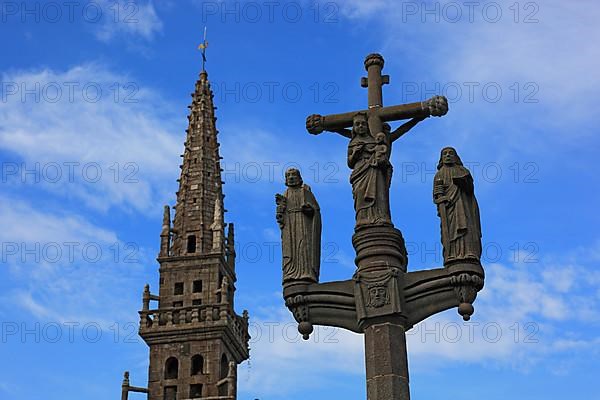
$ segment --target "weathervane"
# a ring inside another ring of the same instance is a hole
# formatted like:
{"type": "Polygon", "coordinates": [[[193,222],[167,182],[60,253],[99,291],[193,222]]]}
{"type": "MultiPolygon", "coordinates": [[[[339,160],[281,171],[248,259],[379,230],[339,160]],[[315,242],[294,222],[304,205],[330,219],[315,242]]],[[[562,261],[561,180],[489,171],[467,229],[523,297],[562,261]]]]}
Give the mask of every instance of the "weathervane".
{"type": "Polygon", "coordinates": [[[207,35],[207,28],[205,25],[204,30],[204,36],[203,41],[198,47],[199,50],[201,50],[202,56],[202,71],[205,71],[206,55],[206,48],[208,47],[208,43],[206,39],[207,35]]]}

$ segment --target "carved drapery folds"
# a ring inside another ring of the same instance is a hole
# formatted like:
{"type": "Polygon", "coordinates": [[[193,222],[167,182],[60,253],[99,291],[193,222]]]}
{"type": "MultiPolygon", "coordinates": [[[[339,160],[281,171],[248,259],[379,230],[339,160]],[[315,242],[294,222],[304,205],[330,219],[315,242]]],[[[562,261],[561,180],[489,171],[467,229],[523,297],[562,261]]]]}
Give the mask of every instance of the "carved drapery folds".
{"type": "Polygon", "coordinates": [[[284,285],[301,282],[310,283],[318,283],[320,268],[321,242],[321,219],[319,205],[309,186],[304,184],[300,172],[296,169],[292,168],[286,171],[286,183],[288,187],[283,195],[276,194],[276,218],[281,230],[282,246],[282,268],[284,285]]]}
{"type": "Polygon", "coordinates": [[[350,179],[354,201],[357,228],[364,225],[383,224],[392,225],[389,202],[389,192],[392,170],[389,160],[390,148],[388,137],[390,135],[383,132],[370,132],[368,124],[368,118],[366,114],[358,113],[353,120],[352,136],[348,146],[348,155],[347,162],[352,171],[350,179]]]}
{"type": "Polygon", "coordinates": [[[440,219],[441,239],[443,245],[444,265],[448,266],[457,263],[471,263],[480,265],[480,260],[482,248],[481,243],[481,229],[478,203],[475,197],[473,179],[468,169],[464,167],[462,162],[455,149],[450,146],[442,149],[438,166],[438,170],[434,178],[433,191],[434,202],[437,206],[438,215],[440,219]]]}

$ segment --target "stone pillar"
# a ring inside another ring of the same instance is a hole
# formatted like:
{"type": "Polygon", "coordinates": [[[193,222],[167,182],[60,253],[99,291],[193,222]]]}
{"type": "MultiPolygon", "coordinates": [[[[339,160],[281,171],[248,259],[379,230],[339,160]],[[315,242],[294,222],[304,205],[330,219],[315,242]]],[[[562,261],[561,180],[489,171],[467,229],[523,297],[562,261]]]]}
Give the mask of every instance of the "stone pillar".
{"type": "Polygon", "coordinates": [[[367,384],[367,400],[410,400],[405,329],[403,324],[406,320],[404,313],[404,300],[400,289],[404,287],[404,277],[408,260],[403,238],[400,231],[388,225],[369,226],[356,230],[353,241],[356,252],[357,271],[354,276],[355,286],[356,311],[359,325],[363,330],[365,337],[366,372],[367,384]]]}
{"type": "Polygon", "coordinates": [[[404,241],[401,232],[397,229],[390,225],[376,225],[374,226],[366,226],[356,229],[352,239],[353,246],[356,252],[355,263],[357,266],[358,271],[371,270],[375,268],[388,269],[391,267],[397,268],[403,272],[407,270],[408,259],[404,241]]]}
{"type": "Polygon", "coordinates": [[[389,322],[383,322],[370,325],[364,329],[365,341],[366,375],[367,385],[367,400],[410,400],[406,339],[404,327],[400,324],[389,322]]]}

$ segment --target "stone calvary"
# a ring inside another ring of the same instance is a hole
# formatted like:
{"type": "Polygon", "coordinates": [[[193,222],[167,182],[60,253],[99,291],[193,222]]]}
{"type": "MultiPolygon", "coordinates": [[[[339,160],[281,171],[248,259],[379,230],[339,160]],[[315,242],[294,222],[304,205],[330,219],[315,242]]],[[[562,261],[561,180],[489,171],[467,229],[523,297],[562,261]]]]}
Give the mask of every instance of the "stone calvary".
{"type": "Polygon", "coordinates": [[[323,116],[315,114],[307,117],[306,126],[309,133],[333,132],[349,139],[347,157],[355,209],[355,229],[351,240],[356,253],[356,271],[350,280],[319,283],[321,228],[321,209],[309,186],[303,183],[299,170],[291,169],[286,172],[286,192],[276,195],[276,219],[281,230],[282,243],[283,295],[285,303],[298,323],[298,330],[306,340],[313,331],[313,325],[333,326],[364,334],[366,364],[367,394],[368,400],[410,399],[406,339],[406,332],[419,322],[437,313],[455,307],[465,321],[474,313],[473,303],[484,282],[484,271],[480,262],[481,250],[481,231],[478,205],[474,195],[473,179],[453,147],[442,148],[433,185],[433,199],[440,221],[444,263],[443,268],[407,272],[408,259],[403,236],[392,222],[389,193],[393,169],[390,160],[393,143],[426,118],[433,116],[441,117],[448,112],[447,99],[439,95],[422,102],[383,107],[382,86],[389,83],[389,76],[381,74],[385,61],[380,54],[370,54],[364,63],[368,76],[361,79],[361,86],[368,88],[368,105],[367,109],[323,116]],[[393,131],[387,122],[409,120],[393,131]]]}

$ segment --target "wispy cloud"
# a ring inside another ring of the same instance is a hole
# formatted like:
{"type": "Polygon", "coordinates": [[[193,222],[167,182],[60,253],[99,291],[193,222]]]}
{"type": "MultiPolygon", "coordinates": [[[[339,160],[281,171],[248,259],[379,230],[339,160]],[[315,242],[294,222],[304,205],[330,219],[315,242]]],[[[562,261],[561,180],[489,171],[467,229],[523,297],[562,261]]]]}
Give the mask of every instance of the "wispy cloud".
{"type": "Polygon", "coordinates": [[[152,0],[129,2],[114,2],[107,0],[96,0],[95,3],[102,12],[102,18],[98,23],[98,27],[95,34],[98,39],[104,42],[109,42],[120,35],[124,35],[130,37],[139,37],[147,41],[152,39],[163,30],[163,24],[157,13],[152,0]]]}
{"type": "MultiPolygon", "coordinates": [[[[543,259],[533,264],[519,263],[511,265],[496,264],[486,265],[486,285],[475,303],[476,312],[471,322],[464,323],[454,308],[421,322],[406,334],[413,372],[422,373],[449,367],[454,368],[457,362],[527,373],[533,368],[546,368],[552,374],[567,374],[577,363],[581,354],[598,352],[599,336],[592,330],[565,329],[564,323],[568,322],[574,326],[597,326],[600,322],[600,296],[593,296],[600,288],[600,280],[589,264],[594,262],[589,256],[591,249],[578,256],[578,263],[567,264],[561,261],[572,258],[571,254],[543,259]],[[588,275],[590,279],[577,279],[588,275]],[[550,360],[561,359],[558,364],[550,360]]],[[[252,366],[244,365],[240,371],[240,388],[247,393],[275,394],[282,396],[298,392],[295,377],[300,375],[316,390],[325,388],[334,376],[360,376],[364,374],[364,346],[362,336],[339,329],[317,327],[318,334],[305,343],[296,331],[296,324],[285,307],[256,307],[252,316],[252,366]]],[[[272,295],[279,299],[280,293],[272,295]]]]}
{"type": "MultiPolygon", "coordinates": [[[[0,225],[13,228],[0,232],[0,243],[2,247],[2,261],[6,283],[11,283],[1,297],[5,307],[24,310],[23,317],[29,315],[40,321],[57,323],[74,322],[82,325],[89,322],[106,327],[115,321],[135,322],[135,305],[132,300],[143,284],[143,263],[150,261],[145,249],[134,246],[130,247],[118,239],[117,234],[94,225],[72,213],[60,213],[39,210],[23,199],[1,196],[0,203],[4,205],[0,210],[0,225]],[[115,299],[114,293],[127,293],[115,299]],[[132,291],[132,286],[139,289],[132,291]]],[[[12,319],[16,314],[10,312],[12,319]]]]}
{"type": "Polygon", "coordinates": [[[17,156],[15,165],[4,164],[3,179],[5,183],[23,186],[32,183],[59,196],[75,197],[91,208],[105,211],[113,207],[143,211],[157,206],[159,199],[165,195],[165,182],[173,182],[177,173],[178,155],[181,149],[181,135],[173,134],[182,128],[172,117],[172,109],[151,90],[145,88],[133,78],[122,73],[115,73],[99,64],[85,64],[62,71],[49,70],[19,71],[2,74],[2,101],[0,108],[0,147],[17,156]],[[28,175],[25,171],[35,171],[28,175]]]}
{"type": "Polygon", "coordinates": [[[522,3],[503,1],[489,3],[441,1],[431,2],[398,2],[391,0],[364,1],[353,0],[339,4],[342,15],[353,21],[381,21],[377,25],[363,24],[383,39],[378,41],[380,47],[372,50],[382,52],[391,67],[410,72],[410,76],[392,76],[392,83],[387,90],[404,99],[409,88],[413,101],[440,92],[456,100],[451,105],[450,113],[442,129],[455,145],[494,146],[495,153],[517,152],[533,154],[557,145],[579,148],[586,146],[594,139],[591,127],[596,125],[596,114],[583,104],[600,89],[600,80],[590,78],[589,72],[600,69],[600,49],[595,45],[600,39],[600,30],[595,22],[600,16],[600,7],[596,1],[583,1],[576,4],[557,0],[522,3]]]}
{"type": "Polygon", "coordinates": [[[265,307],[258,317],[251,319],[250,333],[253,337],[250,344],[252,353],[250,366],[247,362],[241,366],[239,373],[240,390],[245,393],[280,397],[303,390],[315,391],[328,385],[331,376],[338,374],[362,375],[364,358],[361,335],[329,327],[317,327],[309,340],[305,342],[297,332],[297,325],[285,308],[265,307]],[[304,384],[300,387],[297,382],[300,375],[304,384]]]}

